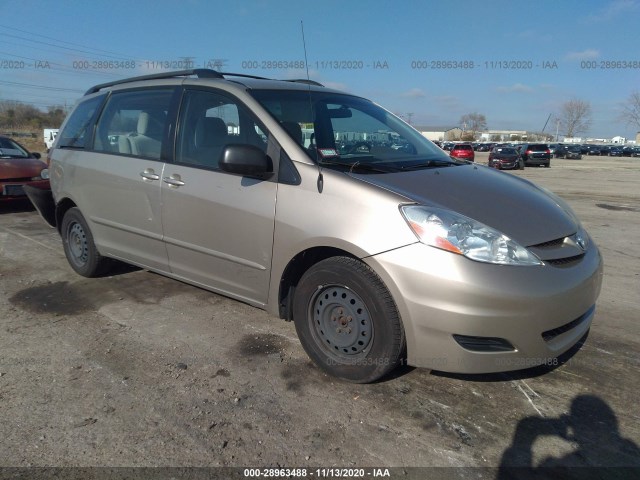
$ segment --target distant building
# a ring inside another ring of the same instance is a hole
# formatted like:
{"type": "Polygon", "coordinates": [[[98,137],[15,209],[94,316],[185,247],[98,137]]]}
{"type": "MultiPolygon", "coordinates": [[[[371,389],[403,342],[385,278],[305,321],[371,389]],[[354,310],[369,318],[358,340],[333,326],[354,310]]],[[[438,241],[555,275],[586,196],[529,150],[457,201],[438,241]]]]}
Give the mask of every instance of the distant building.
{"type": "Polygon", "coordinates": [[[428,139],[433,141],[436,140],[440,141],[457,140],[461,138],[463,132],[461,128],[453,126],[415,126],[416,130],[417,130],[424,136],[428,139]]]}
{"type": "Polygon", "coordinates": [[[625,144],[627,141],[628,140],[624,137],[618,136],[611,138],[611,142],[615,144],[625,144]]]}
{"type": "Polygon", "coordinates": [[[518,131],[496,130],[488,130],[487,132],[483,132],[480,137],[480,141],[498,141],[502,142],[515,141],[527,140],[529,135],[527,131],[518,131]]]}
{"type": "Polygon", "coordinates": [[[636,137],[635,143],[638,144],[640,144],[640,132],[637,132],[636,137]]]}

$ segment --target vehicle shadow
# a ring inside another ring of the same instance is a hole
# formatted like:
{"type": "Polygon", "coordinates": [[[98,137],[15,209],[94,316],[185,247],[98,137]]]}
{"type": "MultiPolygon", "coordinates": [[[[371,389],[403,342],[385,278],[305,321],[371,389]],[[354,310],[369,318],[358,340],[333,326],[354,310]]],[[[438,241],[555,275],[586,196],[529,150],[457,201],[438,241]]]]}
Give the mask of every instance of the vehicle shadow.
{"type": "Polygon", "coordinates": [[[33,205],[28,198],[21,199],[15,199],[4,201],[0,203],[0,215],[16,213],[30,212],[35,210],[33,205]]]}
{"type": "Polygon", "coordinates": [[[142,268],[137,266],[125,263],[111,258],[110,262],[111,262],[107,271],[98,276],[101,278],[108,277],[116,277],[121,275],[125,275],[130,273],[138,271],[143,270],[142,268]]]}
{"type": "Polygon", "coordinates": [[[497,480],[553,478],[574,479],[617,479],[640,478],[640,448],[632,440],[622,437],[619,431],[617,418],[611,407],[602,399],[594,395],[585,394],[574,397],[569,413],[556,418],[546,418],[538,416],[530,416],[520,420],[516,428],[511,444],[503,454],[496,478],[497,480]],[[571,443],[574,449],[571,453],[558,457],[550,456],[534,464],[534,444],[538,438],[555,436],[571,443]]]}

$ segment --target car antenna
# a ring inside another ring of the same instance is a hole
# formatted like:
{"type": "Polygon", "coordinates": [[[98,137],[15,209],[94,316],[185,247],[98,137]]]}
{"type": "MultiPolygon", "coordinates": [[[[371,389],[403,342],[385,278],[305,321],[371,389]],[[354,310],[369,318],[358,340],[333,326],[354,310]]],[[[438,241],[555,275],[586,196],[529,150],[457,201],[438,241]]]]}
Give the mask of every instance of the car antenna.
{"type": "MultiPolygon", "coordinates": [[[[313,106],[311,94],[311,87],[308,64],[306,45],[303,22],[301,19],[301,31],[303,43],[304,54],[306,71],[308,90],[309,102],[310,106],[310,110],[312,117],[314,121],[313,106]]],[[[323,188],[323,179],[322,166],[318,161],[318,175],[317,184],[318,192],[322,194],[323,188]]]]}

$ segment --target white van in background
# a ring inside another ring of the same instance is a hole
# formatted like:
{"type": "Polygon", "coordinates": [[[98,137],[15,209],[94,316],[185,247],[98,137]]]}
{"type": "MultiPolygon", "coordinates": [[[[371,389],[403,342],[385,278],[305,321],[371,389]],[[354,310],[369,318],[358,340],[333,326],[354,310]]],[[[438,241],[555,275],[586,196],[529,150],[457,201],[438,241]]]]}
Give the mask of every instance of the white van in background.
{"type": "Polygon", "coordinates": [[[43,137],[47,150],[49,150],[52,146],[57,135],[59,131],[59,129],[44,129],[43,132],[43,137]]]}

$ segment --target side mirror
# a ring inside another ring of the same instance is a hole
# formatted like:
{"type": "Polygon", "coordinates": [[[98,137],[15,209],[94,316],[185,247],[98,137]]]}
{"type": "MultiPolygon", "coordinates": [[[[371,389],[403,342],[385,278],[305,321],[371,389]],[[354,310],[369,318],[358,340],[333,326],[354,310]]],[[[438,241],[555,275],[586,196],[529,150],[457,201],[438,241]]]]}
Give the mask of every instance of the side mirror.
{"type": "Polygon", "coordinates": [[[41,154],[37,152],[32,152],[31,154],[33,158],[39,159],[41,158],[41,154]]]}
{"type": "Polygon", "coordinates": [[[233,174],[261,179],[266,179],[274,174],[272,159],[259,148],[251,145],[232,145],[227,146],[224,151],[223,156],[219,163],[219,167],[222,171],[233,174]]]}

